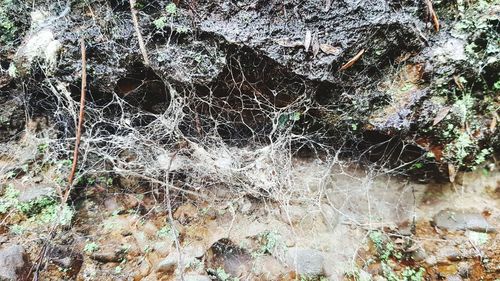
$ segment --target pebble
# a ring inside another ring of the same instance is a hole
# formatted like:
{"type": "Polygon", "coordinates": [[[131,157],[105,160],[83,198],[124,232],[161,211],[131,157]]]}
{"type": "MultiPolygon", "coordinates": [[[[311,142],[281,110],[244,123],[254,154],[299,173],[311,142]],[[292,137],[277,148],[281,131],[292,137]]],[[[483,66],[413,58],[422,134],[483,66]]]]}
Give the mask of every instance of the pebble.
{"type": "Polygon", "coordinates": [[[26,271],[28,268],[27,257],[23,247],[19,245],[11,245],[4,248],[0,249],[0,280],[12,281],[19,280],[23,280],[24,276],[23,275],[27,273],[26,271]]]}
{"type": "Polygon", "coordinates": [[[446,209],[441,211],[433,217],[433,224],[437,227],[443,229],[455,231],[460,230],[472,230],[480,232],[495,232],[495,230],[482,215],[481,213],[468,211],[446,209]]]}
{"type": "Polygon", "coordinates": [[[187,274],[189,275],[184,275],[184,281],[211,281],[210,277],[205,275],[201,275],[187,274]]]}
{"type": "Polygon", "coordinates": [[[114,262],[119,262],[123,259],[123,255],[122,255],[119,253],[112,251],[99,251],[101,252],[97,252],[90,255],[90,257],[94,260],[105,263],[114,262]]]}
{"type": "Polygon", "coordinates": [[[451,275],[447,277],[446,280],[447,281],[462,281],[463,279],[458,275],[451,275]]]}
{"type": "Polygon", "coordinates": [[[256,258],[253,263],[253,273],[257,276],[266,280],[279,280],[280,276],[286,273],[284,266],[275,258],[267,255],[263,255],[256,258]]]}
{"type": "Polygon", "coordinates": [[[319,251],[312,249],[295,247],[288,249],[286,256],[286,263],[290,266],[295,270],[297,274],[309,276],[313,277],[322,275],[324,272],[324,264],[323,266],[324,259],[323,255],[319,251]]]}

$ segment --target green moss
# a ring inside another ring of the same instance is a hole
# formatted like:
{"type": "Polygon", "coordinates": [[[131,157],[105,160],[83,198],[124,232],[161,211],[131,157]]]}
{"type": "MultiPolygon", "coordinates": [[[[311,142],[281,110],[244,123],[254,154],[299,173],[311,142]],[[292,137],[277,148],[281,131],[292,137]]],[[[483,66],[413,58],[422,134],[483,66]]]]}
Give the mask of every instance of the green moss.
{"type": "Polygon", "coordinates": [[[11,185],[7,185],[4,190],[3,195],[0,199],[0,214],[5,214],[8,210],[17,205],[18,201],[18,197],[20,193],[20,192],[11,185]]]}
{"type": "Polygon", "coordinates": [[[26,217],[27,219],[21,227],[27,228],[30,225],[41,225],[54,222],[59,225],[66,226],[70,224],[74,214],[73,209],[66,205],[62,206],[58,202],[55,197],[50,195],[44,196],[25,202],[19,202],[19,196],[20,192],[10,185],[5,188],[4,195],[0,198],[0,213],[5,213],[9,211],[16,212],[26,217]]]}
{"type": "Polygon", "coordinates": [[[94,242],[89,242],[91,243],[87,243],[84,247],[84,252],[88,254],[90,254],[98,250],[99,250],[100,247],[99,244],[98,244],[94,242]]]}
{"type": "Polygon", "coordinates": [[[37,199],[22,203],[17,206],[18,210],[19,210],[28,216],[33,216],[41,213],[46,210],[45,209],[53,206],[57,204],[56,200],[53,198],[49,196],[44,196],[37,199]]]}
{"type": "Polygon", "coordinates": [[[13,0],[1,0],[0,3],[0,43],[7,44],[12,41],[13,41],[15,37],[18,30],[12,17],[11,12],[15,4],[14,4],[13,0]]]}

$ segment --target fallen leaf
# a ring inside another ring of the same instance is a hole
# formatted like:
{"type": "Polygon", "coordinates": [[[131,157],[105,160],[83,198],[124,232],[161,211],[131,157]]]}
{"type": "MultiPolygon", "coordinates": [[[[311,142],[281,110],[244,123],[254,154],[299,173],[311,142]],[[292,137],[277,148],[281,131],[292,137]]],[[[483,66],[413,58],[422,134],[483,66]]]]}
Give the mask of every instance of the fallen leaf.
{"type": "Polygon", "coordinates": [[[306,33],[305,37],[304,42],[305,51],[308,52],[309,50],[309,46],[310,48],[312,38],[312,34],[310,30],[307,30],[306,33]]]}
{"type": "Polygon", "coordinates": [[[449,162],[448,167],[449,179],[452,184],[455,180],[456,174],[456,170],[454,165],[450,163],[449,162]]]}
{"type": "Polygon", "coordinates": [[[405,242],[405,240],[401,238],[396,238],[394,241],[395,244],[404,244],[405,242]]]}
{"type": "Polygon", "coordinates": [[[436,161],[441,161],[443,156],[443,147],[440,145],[436,146],[434,146],[430,147],[430,151],[434,154],[434,159],[435,157],[436,161]]]}
{"type": "Polygon", "coordinates": [[[325,2],[325,6],[323,10],[324,12],[328,12],[329,11],[331,7],[331,3],[332,1],[330,0],[326,0],[325,2]]]}
{"type": "Polygon", "coordinates": [[[365,51],[363,48],[362,50],[341,67],[340,70],[344,70],[352,66],[355,62],[359,60],[365,51]]]}
{"type": "Polygon", "coordinates": [[[450,111],[452,107],[448,106],[440,109],[437,114],[433,121],[433,126],[437,125],[439,123],[447,116],[450,111]]]}
{"type": "Polygon", "coordinates": [[[496,129],[498,118],[498,116],[495,112],[489,128],[491,133],[494,133],[496,129]]]}
{"type": "Polygon", "coordinates": [[[303,42],[297,41],[292,41],[291,39],[287,38],[280,38],[282,39],[278,39],[274,40],[279,46],[291,48],[304,46],[303,45],[303,42]]]}
{"type": "Polygon", "coordinates": [[[395,61],[397,64],[402,63],[409,59],[411,57],[411,53],[404,53],[406,54],[401,54],[400,56],[395,59],[395,61]]]}
{"type": "Polygon", "coordinates": [[[465,89],[462,83],[459,78],[460,77],[456,75],[454,76],[453,77],[454,81],[456,85],[457,85],[459,89],[463,91],[465,89]]]}
{"type": "Polygon", "coordinates": [[[406,249],[405,252],[408,253],[414,252],[420,248],[421,247],[417,244],[413,244],[410,248],[406,249]]]}
{"type": "Polygon", "coordinates": [[[337,47],[332,46],[328,44],[320,44],[320,46],[319,46],[322,52],[329,55],[335,55],[340,53],[341,51],[341,49],[337,47]]]}
{"type": "Polygon", "coordinates": [[[313,56],[316,57],[316,56],[319,52],[320,47],[318,37],[318,35],[316,31],[315,33],[312,40],[312,48],[313,56]]]}
{"type": "Polygon", "coordinates": [[[426,0],[426,2],[429,14],[431,17],[434,27],[437,33],[440,29],[440,25],[439,20],[435,11],[432,4],[431,0],[426,0]]]}

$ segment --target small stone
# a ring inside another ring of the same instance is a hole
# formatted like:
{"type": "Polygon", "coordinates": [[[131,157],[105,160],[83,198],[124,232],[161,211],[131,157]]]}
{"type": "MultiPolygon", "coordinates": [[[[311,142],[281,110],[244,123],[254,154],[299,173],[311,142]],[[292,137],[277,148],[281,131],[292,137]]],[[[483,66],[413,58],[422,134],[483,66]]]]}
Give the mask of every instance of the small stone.
{"type": "Polygon", "coordinates": [[[92,253],[90,257],[94,260],[105,263],[114,262],[119,262],[123,259],[123,255],[118,252],[110,251],[101,251],[103,252],[92,253]]]}
{"type": "Polygon", "coordinates": [[[179,261],[179,257],[177,252],[173,252],[167,256],[168,257],[164,259],[158,263],[156,271],[159,272],[173,272],[177,266],[179,261]]]}
{"type": "Polygon", "coordinates": [[[459,250],[452,246],[446,246],[441,248],[440,248],[438,252],[438,256],[442,259],[446,259],[450,261],[458,261],[462,259],[462,255],[460,254],[459,250]]]}
{"type": "Polygon", "coordinates": [[[41,198],[46,196],[50,196],[53,195],[54,189],[50,187],[46,187],[37,185],[23,186],[25,185],[19,185],[19,186],[14,187],[20,191],[20,193],[18,199],[21,203],[27,202],[41,198]]]}
{"type": "Polygon", "coordinates": [[[405,236],[411,236],[412,234],[412,227],[413,227],[411,222],[407,220],[398,225],[398,234],[405,236]]]}
{"type": "Polygon", "coordinates": [[[184,256],[190,257],[199,258],[203,257],[206,251],[206,247],[201,243],[199,242],[195,242],[185,247],[182,251],[184,254],[184,256]]]}
{"type": "Polygon", "coordinates": [[[461,277],[468,278],[472,270],[472,266],[468,262],[464,261],[458,263],[458,273],[461,277]]]}
{"type": "Polygon", "coordinates": [[[149,237],[153,237],[157,236],[158,230],[158,229],[151,221],[147,221],[142,227],[143,230],[145,234],[149,236],[149,237]]]}
{"type": "Polygon", "coordinates": [[[323,263],[324,259],[323,255],[319,251],[311,249],[303,248],[290,248],[287,253],[286,257],[286,261],[288,265],[292,267],[296,272],[298,274],[313,277],[322,275],[324,271],[323,263]]]}
{"type": "Polygon", "coordinates": [[[23,247],[18,245],[11,245],[0,250],[0,280],[12,281],[17,280],[24,280],[26,277],[28,264],[26,255],[23,247]]]}
{"type": "Polygon", "coordinates": [[[144,253],[150,246],[149,242],[151,241],[147,238],[147,237],[144,232],[140,232],[140,231],[138,232],[133,232],[132,234],[135,239],[140,251],[144,253]]]}
{"type": "Polygon", "coordinates": [[[414,261],[419,262],[425,260],[427,257],[427,255],[424,249],[423,248],[419,248],[411,254],[413,255],[411,256],[414,261]]]}
{"type": "Polygon", "coordinates": [[[288,224],[299,224],[304,217],[307,213],[307,211],[303,208],[299,206],[289,205],[290,206],[285,206],[281,209],[281,213],[280,211],[282,221],[288,224]]]}
{"type": "Polygon", "coordinates": [[[140,202],[134,195],[130,194],[127,194],[121,198],[121,201],[125,210],[129,210],[134,209],[138,206],[140,202]]]}
{"type": "Polygon", "coordinates": [[[443,210],[436,214],[433,219],[433,223],[436,227],[448,230],[456,231],[459,230],[472,230],[480,232],[494,232],[495,230],[482,215],[481,213],[477,212],[466,211],[456,210],[448,210],[443,210]]]}
{"type": "Polygon", "coordinates": [[[43,181],[43,177],[41,176],[36,176],[32,178],[31,181],[35,183],[39,183],[43,181]]]}
{"type": "MultiPolygon", "coordinates": [[[[177,251],[173,251],[164,259],[158,263],[156,271],[159,272],[172,272],[178,267],[179,259],[179,255],[177,251]]],[[[189,256],[184,253],[183,253],[181,257],[182,257],[182,266],[179,267],[185,270],[187,266],[191,264],[196,260],[193,256],[189,256]]]]}
{"type": "Polygon", "coordinates": [[[155,252],[159,254],[160,256],[165,257],[169,254],[172,250],[173,241],[169,239],[165,239],[164,237],[163,241],[157,242],[153,244],[153,248],[155,252]]]}
{"type": "Polygon", "coordinates": [[[149,275],[151,267],[149,263],[145,260],[142,260],[138,266],[137,270],[133,273],[133,277],[134,281],[137,281],[144,280],[145,277],[149,275]]]}
{"type": "Polygon", "coordinates": [[[104,201],[104,205],[106,209],[110,212],[116,212],[114,211],[119,210],[120,206],[116,200],[116,198],[112,197],[113,198],[109,198],[104,201]]]}
{"type": "Polygon", "coordinates": [[[198,210],[194,205],[190,204],[186,204],[181,206],[174,212],[173,217],[182,224],[184,224],[188,222],[198,215],[198,210]]]}
{"type": "Polygon", "coordinates": [[[250,200],[244,197],[239,201],[239,211],[243,214],[249,214],[252,208],[252,204],[250,200]]]}
{"type": "Polygon", "coordinates": [[[433,266],[437,264],[437,260],[436,256],[428,256],[425,260],[425,264],[426,262],[429,266],[433,266]]]}
{"type": "Polygon", "coordinates": [[[256,258],[253,263],[253,273],[257,276],[266,280],[279,280],[279,277],[286,273],[284,266],[277,260],[273,256],[264,255],[256,258]]]}
{"type": "Polygon", "coordinates": [[[289,248],[291,248],[295,246],[296,244],[295,240],[291,238],[289,238],[285,240],[285,245],[289,248]]]}
{"type": "Polygon", "coordinates": [[[189,274],[184,276],[184,281],[211,281],[210,277],[205,275],[201,275],[189,274]]]}
{"type": "Polygon", "coordinates": [[[206,212],[205,214],[207,218],[211,220],[215,220],[217,217],[217,211],[215,209],[211,208],[209,208],[206,212]]]}
{"type": "Polygon", "coordinates": [[[447,281],[462,281],[463,279],[458,275],[451,275],[447,277],[446,280],[447,281]]]}
{"type": "Polygon", "coordinates": [[[70,257],[63,257],[65,258],[56,259],[52,259],[52,262],[60,267],[65,268],[70,268],[73,263],[72,258],[70,257]]]}
{"type": "Polygon", "coordinates": [[[336,227],[339,222],[339,219],[340,217],[338,212],[328,204],[323,204],[325,203],[321,204],[321,214],[322,212],[324,222],[332,228],[332,229],[336,227]]]}

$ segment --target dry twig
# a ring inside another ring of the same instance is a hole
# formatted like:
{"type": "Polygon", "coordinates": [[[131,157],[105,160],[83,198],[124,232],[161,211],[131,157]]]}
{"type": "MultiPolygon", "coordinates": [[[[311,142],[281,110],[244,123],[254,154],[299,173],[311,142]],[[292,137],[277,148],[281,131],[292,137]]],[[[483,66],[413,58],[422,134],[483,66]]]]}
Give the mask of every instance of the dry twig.
{"type": "Polygon", "coordinates": [[[352,58],[340,68],[340,70],[344,70],[350,67],[359,60],[364,53],[365,51],[363,48],[361,51],[352,58]]]}
{"type": "Polygon", "coordinates": [[[435,11],[432,4],[431,0],[425,0],[428,10],[429,15],[431,18],[436,32],[438,32],[440,29],[440,25],[439,20],[435,11]]]}
{"type": "Polygon", "coordinates": [[[130,0],[130,6],[132,18],[134,24],[134,28],[139,42],[139,47],[143,57],[144,63],[144,64],[148,66],[150,64],[146,48],[140,29],[137,16],[137,10],[135,9],[136,1],[137,0],[130,0]]]}
{"type": "Polygon", "coordinates": [[[86,51],[84,39],[81,39],[81,52],[82,68],[81,93],[80,108],[78,124],[74,149],[72,167],[69,177],[68,182],[69,187],[64,193],[62,197],[62,201],[63,205],[67,201],[73,184],[74,176],[76,171],[78,160],[78,154],[81,138],[84,116],[85,107],[86,91],[86,58],[86,51]]]}

